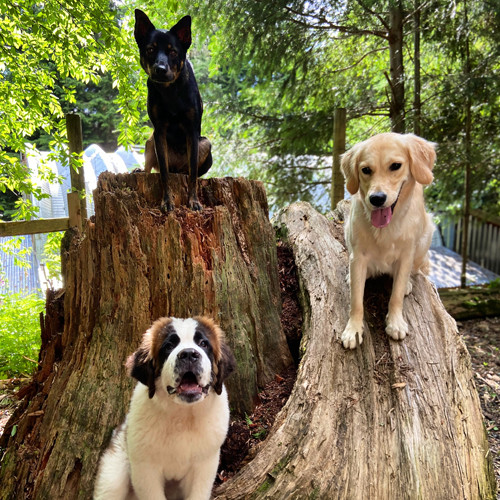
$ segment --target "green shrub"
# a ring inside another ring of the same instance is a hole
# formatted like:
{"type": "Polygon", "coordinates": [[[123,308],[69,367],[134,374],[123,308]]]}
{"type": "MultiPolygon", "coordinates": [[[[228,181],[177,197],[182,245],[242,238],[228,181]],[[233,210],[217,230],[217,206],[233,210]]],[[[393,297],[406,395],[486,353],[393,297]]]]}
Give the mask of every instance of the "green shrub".
{"type": "Polygon", "coordinates": [[[0,295],[0,379],[31,375],[36,369],[41,342],[40,313],[44,310],[45,302],[40,294],[35,293],[25,296],[21,293],[6,293],[0,295]]]}

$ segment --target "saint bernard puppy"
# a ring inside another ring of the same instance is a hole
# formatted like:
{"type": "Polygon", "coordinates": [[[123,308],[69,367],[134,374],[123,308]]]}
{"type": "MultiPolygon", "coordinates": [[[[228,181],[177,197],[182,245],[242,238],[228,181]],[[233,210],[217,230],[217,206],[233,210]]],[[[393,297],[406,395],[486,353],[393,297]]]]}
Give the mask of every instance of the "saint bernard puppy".
{"type": "Polygon", "coordinates": [[[132,395],[129,412],[124,423],[115,430],[111,443],[101,458],[94,493],[94,500],[118,500],[122,499],[157,500],[171,499],[209,500],[219,461],[219,452],[227,433],[229,422],[228,396],[222,381],[235,369],[235,358],[224,340],[223,331],[205,316],[189,319],[165,318],[157,319],[145,334],[138,350],[128,358],[126,366],[130,375],[139,381],[132,395]]]}

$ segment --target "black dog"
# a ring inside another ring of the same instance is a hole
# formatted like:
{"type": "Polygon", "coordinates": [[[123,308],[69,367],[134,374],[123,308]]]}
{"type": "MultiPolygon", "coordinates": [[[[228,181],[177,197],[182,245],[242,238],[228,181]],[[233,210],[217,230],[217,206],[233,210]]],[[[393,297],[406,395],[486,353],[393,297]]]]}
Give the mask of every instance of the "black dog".
{"type": "Polygon", "coordinates": [[[154,133],[146,143],[145,160],[145,171],[150,172],[152,168],[159,169],[163,193],[162,210],[168,212],[174,208],[169,196],[168,183],[169,172],[189,174],[188,193],[188,206],[193,210],[202,210],[196,191],[197,177],[207,172],[212,164],[211,145],[208,139],[200,136],[203,105],[191,64],[186,58],[186,53],[191,43],[191,16],[185,16],[170,30],[157,30],[143,11],[135,9],[135,38],[139,48],[141,65],[147,74],[148,97],[147,106],[149,116],[154,128],[154,133]]]}

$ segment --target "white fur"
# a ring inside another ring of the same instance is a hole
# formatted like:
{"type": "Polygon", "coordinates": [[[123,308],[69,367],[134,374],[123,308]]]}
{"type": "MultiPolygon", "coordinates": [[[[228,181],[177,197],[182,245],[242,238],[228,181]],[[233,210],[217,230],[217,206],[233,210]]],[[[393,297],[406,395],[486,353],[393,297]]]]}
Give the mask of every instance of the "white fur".
{"type": "Polygon", "coordinates": [[[201,354],[203,373],[203,377],[199,380],[201,385],[205,386],[209,384],[211,380],[211,362],[204,352],[193,340],[193,334],[197,324],[193,318],[185,319],[173,318],[172,324],[176,332],[180,339],[180,343],[172,352],[164,364],[161,376],[163,387],[174,386],[176,377],[174,369],[177,355],[181,350],[188,349],[193,349],[201,354]]]}
{"type": "Polygon", "coordinates": [[[203,362],[209,378],[212,366],[205,353],[192,341],[196,324],[194,320],[174,320],[173,324],[181,342],[168,358],[156,383],[156,392],[150,400],[147,386],[138,383],[131,398],[130,409],[124,425],[118,430],[109,447],[101,459],[94,492],[94,500],[171,500],[175,499],[192,500],[209,500],[218,465],[220,448],[226,436],[229,423],[229,411],[227,395],[224,386],[220,396],[210,387],[207,397],[193,404],[180,404],[176,395],[167,394],[166,388],[173,375],[173,364],[168,362],[181,349],[194,348],[202,354],[208,363],[203,362]]]}
{"type": "Polygon", "coordinates": [[[355,146],[342,158],[342,168],[347,180],[347,186],[353,195],[350,214],[345,228],[346,242],[349,250],[351,303],[349,320],[341,337],[344,347],[354,349],[363,339],[363,298],[366,279],[381,274],[391,274],[394,279],[386,322],[386,332],[392,339],[399,340],[405,338],[409,328],[403,317],[403,297],[412,290],[410,275],[419,271],[426,272],[428,265],[427,252],[430,246],[433,230],[432,218],[425,211],[422,183],[430,183],[435,156],[433,144],[411,134],[404,135],[389,133],[376,136],[355,146]],[[383,207],[389,207],[397,200],[390,224],[380,229],[372,225],[371,216],[372,207],[369,201],[370,194],[384,192],[388,197],[383,207]],[[391,171],[389,165],[400,162],[401,166],[397,171],[391,171]],[[364,174],[362,169],[368,167],[372,172],[368,175],[364,174]]]}

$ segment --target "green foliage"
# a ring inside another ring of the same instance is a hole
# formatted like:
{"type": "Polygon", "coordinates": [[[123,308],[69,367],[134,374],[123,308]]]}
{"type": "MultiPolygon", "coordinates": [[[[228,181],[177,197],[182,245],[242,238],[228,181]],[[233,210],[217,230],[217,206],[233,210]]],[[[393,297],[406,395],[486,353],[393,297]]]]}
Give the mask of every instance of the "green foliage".
{"type": "Polygon", "coordinates": [[[46,242],[44,246],[42,261],[42,263],[45,267],[46,272],[46,276],[50,284],[54,280],[61,281],[61,242],[64,236],[64,232],[55,232],[53,233],[48,233],[46,242]]]}
{"type": "Polygon", "coordinates": [[[45,302],[40,295],[35,293],[25,296],[20,293],[13,294],[4,292],[0,297],[0,378],[7,378],[30,375],[37,367],[36,361],[38,357],[41,342],[40,333],[40,314],[44,309],[45,302]]]}
{"type": "MultiPolygon", "coordinates": [[[[212,53],[211,76],[224,91],[219,97],[216,112],[209,116],[219,134],[223,130],[228,140],[245,138],[240,149],[234,148],[245,161],[259,165],[258,176],[266,182],[271,201],[278,206],[300,199],[317,202],[328,195],[329,173],[303,163],[303,155],[330,156],[333,112],[336,106],[346,107],[348,116],[347,146],[390,128],[388,117],[390,93],[387,76],[389,69],[387,34],[389,19],[386,2],[331,2],[294,0],[263,3],[257,0],[204,0],[194,13],[209,31],[215,24],[218,30],[211,36],[209,47],[212,53]]],[[[461,210],[463,195],[464,145],[464,106],[467,95],[473,97],[473,160],[474,170],[473,205],[498,214],[500,191],[496,179],[498,170],[499,124],[499,11],[483,3],[464,0],[452,3],[440,1],[421,4],[422,70],[422,135],[438,143],[438,162],[435,169],[436,181],[427,193],[432,209],[461,210]],[[464,76],[463,47],[468,35],[472,41],[472,74],[464,76]]],[[[402,1],[401,6],[405,14],[403,31],[407,129],[413,116],[413,2],[402,1]]]]}
{"type": "MultiPolygon", "coordinates": [[[[115,14],[110,8],[108,1],[96,0],[88,2],[67,4],[52,0],[39,4],[27,1],[15,2],[0,0],[0,31],[1,35],[0,62],[0,113],[2,117],[0,124],[0,184],[11,191],[42,196],[29,178],[28,173],[20,161],[19,153],[23,152],[26,139],[43,131],[52,138],[50,148],[54,151],[64,151],[65,129],[63,106],[57,95],[58,82],[70,77],[84,83],[97,82],[106,65],[107,49],[119,30],[114,22],[115,14]]],[[[33,216],[35,212],[31,206],[23,207],[20,200],[16,216],[22,218],[33,216]]],[[[66,101],[74,103],[74,88],[70,86],[60,89],[66,101]]]]}
{"type": "MultiPolygon", "coordinates": [[[[11,238],[0,244],[0,249],[7,254],[12,255],[14,259],[14,264],[19,267],[26,269],[30,267],[29,256],[31,255],[32,249],[21,246],[25,237],[20,236],[16,236],[11,238]]],[[[2,277],[2,264],[0,261],[0,280],[2,277]]]]}
{"type": "MultiPolygon", "coordinates": [[[[103,0],[66,4],[50,0],[41,5],[22,0],[16,3],[0,0],[1,17],[0,102],[0,187],[41,197],[17,157],[29,137],[40,147],[62,152],[65,139],[64,112],[75,110],[82,114],[85,140],[104,142],[106,146],[143,144],[151,130],[146,111],[146,76],[141,69],[133,32],[133,9],[136,5],[146,11],[158,28],[167,28],[188,12],[193,18],[193,42],[190,52],[205,106],[203,132],[213,143],[214,165],[209,175],[243,175],[265,181],[273,209],[301,198],[325,210],[328,206],[333,112],[338,105],[348,109],[347,147],[370,135],[390,129],[389,110],[390,99],[388,39],[390,20],[387,2],[284,0],[265,2],[258,0],[165,0],[119,3],[117,7],[103,0]]],[[[496,174],[498,168],[500,88],[499,11],[485,3],[462,0],[451,3],[440,0],[421,4],[422,68],[422,135],[439,144],[436,182],[427,192],[432,209],[461,209],[463,193],[464,135],[464,101],[472,96],[473,112],[473,208],[478,206],[498,214],[500,186],[496,174]],[[472,74],[464,76],[464,40],[471,39],[472,74]]],[[[398,2],[405,14],[403,30],[405,102],[407,127],[413,117],[413,0],[398,2]]],[[[7,210],[9,216],[32,217],[36,211],[25,202],[7,210]]]]}
{"type": "MultiPolygon", "coordinates": [[[[63,113],[78,113],[82,121],[83,149],[92,144],[98,144],[106,151],[114,151],[117,146],[117,131],[121,119],[115,99],[119,96],[117,89],[113,87],[113,83],[110,72],[100,75],[97,84],[93,81],[83,82],[69,77],[61,81],[57,81],[54,91],[59,100],[63,113]],[[70,95],[67,90],[71,89],[70,95]]],[[[42,130],[38,130],[29,140],[35,142],[38,148],[45,151],[50,150],[52,138],[42,130]]]]}
{"type": "Polygon", "coordinates": [[[497,278],[493,280],[488,284],[488,288],[493,290],[500,291],[500,278],[497,278]]]}

